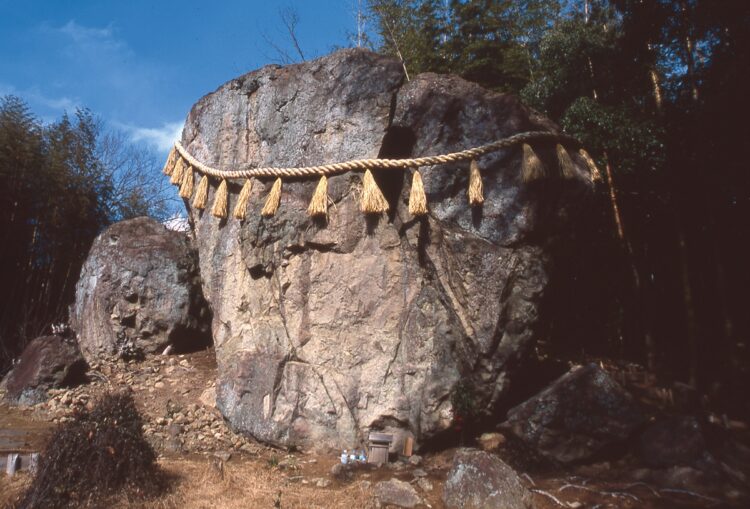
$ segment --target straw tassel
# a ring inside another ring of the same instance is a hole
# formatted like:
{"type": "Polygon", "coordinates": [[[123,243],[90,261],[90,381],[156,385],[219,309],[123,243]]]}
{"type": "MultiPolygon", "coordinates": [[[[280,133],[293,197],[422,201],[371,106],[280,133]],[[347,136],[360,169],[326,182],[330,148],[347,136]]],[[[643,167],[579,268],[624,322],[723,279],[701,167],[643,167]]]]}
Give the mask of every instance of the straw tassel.
{"type": "Polygon", "coordinates": [[[414,216],[421,216],[427,214],[428,211],[426,194],[421,176],[419,170],[415,170],[413,174],[412,183],[409,199],[409,212],[414,216]]]}
{"type": "Polygon", "coordinates": [[[228,195],[226,179],[225,181],[223,178],[217,189],[214,199],[214,203],[211,212],[213,216],[220,218],[227,218],[227,205],[228,195]]]}
{"type": "Polygon", "coordinates": [[[468,199],[471,206],[477,206],[482,205],[484,201],[483,192],[483,185],[481,176],[479,166],[475,159],[470,162],[470,172],[468,194],[468,199]]]}
{"type": "Polygon", "coordinates": [[[360,208],[362,212],[370,214],[380,214],[389,210],[389,205],[378,186],[370,170],[368,168],[363,177],[363,188],[360,208]]]}
{"type": "Polygon", "coordinates": [[[575,166],[572,159],[567,151],[559,142],[556,146],[556,150],[558,159],[559,166],[563,177],[568,179],[573,178],[576,176],[575,166]]]}
{"type": "Polygon", "coordinates": [[[175,147],[173,146],[169,153],[167,160],[163,169],[163,174],[168,175],[166,176],[171,176],[176,162],[177,156],[177,152],[175,147]]]}
{"type": "Polygon", "coordinates": [[[201,210],[205,209],[207,204],[209,181],[208,177],[204,175],[200,181],[194,198],[193,205],[195,209],[201,210]]]}
{"type": "Polygon", "coordinates": [[[601,181],[602,177],[600,172],[593,159],[587,151],[583,147],[579,151],[579,155],[583,158],[589,168],[591,181],[595,183],[601,181]]]}
{"type": "Polygon", "coordinates": [[[523,149],[522,164],[522,178],[523,182],[528,183],[543,178],[546,172],[544,165],[541,160],[533,149],[529,144],[524,143],[522,149],[523,149]]]}
{"type": "Polygon", "coordinates": [[[171,174],[170,183],[176,185],[181,185],[183,176],[183,173],[185,168],[185,164],[181,156],[177,161],[171,174]]]}
{"type": "Polygon", "coordinates": [[[267,198],[264,206],[261,212],[262,216],[269,217],[275,215],[279,207],[280,203],[282,184],[281,178],[277,178],[273,185],[271,190],[267,198]]]}
{"type": "Polygon", "coordinates": [[[188,166],[183,173],[183,178],[180,186],[179,195],[183,198],[188,199],[192,196],[194,188],[194,176],[192,167],[188,166]]]}
{"type": "Polygon", "coordinates": [[[242,188],[236,205],[233,212],[233,218],[240,220],[245,220],[246,216],[246,212],[249,201],[252,188],[252,179],[247,179],[244,184],[242,188]]]}
{"type": "Polygon", "coordinates": [[[308,215],[312,217],[319,216],[323,216],[327,215],[328,198],[327,191],[327,177],[323,174],[315,190],[308,208],[308,215]]]}

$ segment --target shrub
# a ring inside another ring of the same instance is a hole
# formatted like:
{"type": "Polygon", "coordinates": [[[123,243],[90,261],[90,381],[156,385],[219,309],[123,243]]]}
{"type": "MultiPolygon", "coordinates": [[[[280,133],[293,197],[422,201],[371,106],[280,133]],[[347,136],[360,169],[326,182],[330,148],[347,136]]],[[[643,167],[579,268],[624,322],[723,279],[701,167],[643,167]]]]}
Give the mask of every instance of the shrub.
{"type": "Polygon", "coordinates": [[[125,392],[105,394],[97,403],[91,412],[85,411],[77,413],[72,421],[60,425],[53,434],[45,450],[40,456],[38,470],[29,488],[17,507],[27,509],[36,508],[83,507],[102,506],[108,498],[120,494],[135,498],[144,498],[158,494],[166,485],[164,477],[157,468],[155,452],[143,436],[142,419],[130,394],[125,392]]]}

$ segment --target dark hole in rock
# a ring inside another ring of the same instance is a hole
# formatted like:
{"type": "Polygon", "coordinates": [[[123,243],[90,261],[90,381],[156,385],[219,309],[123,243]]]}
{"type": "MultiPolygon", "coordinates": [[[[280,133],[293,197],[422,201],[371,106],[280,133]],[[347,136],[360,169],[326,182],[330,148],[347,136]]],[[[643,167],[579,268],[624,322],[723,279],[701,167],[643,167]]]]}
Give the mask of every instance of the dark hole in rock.
{"type": "MultiPolygon", "coordinates": [[[[389,158],[394,159],[410,157],[417,138],[410,128],[393,126],[388,128],[381,144],[378,158],[389,158]]],[[[374,170],[373,175],[389,205],[389,221],[393,220],[398,206],[398,202],[404,185],[404,170],[374,170]]]]}
{"type": "Polygon", "coordinates": [[[135,328],[136,324],[136,316],[137,315],[134,314],[127,316],[121,318],[120,323],[125,327],[131,328],[135,328]]]}
{"type": "Polygon", "coordinates": [[[170,335],[170,344],[175,345],[172,354],[181,354],[193,352],[205,349],[213,345],[212,338],[210,329],[206,330],[200,330],[193,328],[188,328],[181,325],[174,328],[170,335]]]}

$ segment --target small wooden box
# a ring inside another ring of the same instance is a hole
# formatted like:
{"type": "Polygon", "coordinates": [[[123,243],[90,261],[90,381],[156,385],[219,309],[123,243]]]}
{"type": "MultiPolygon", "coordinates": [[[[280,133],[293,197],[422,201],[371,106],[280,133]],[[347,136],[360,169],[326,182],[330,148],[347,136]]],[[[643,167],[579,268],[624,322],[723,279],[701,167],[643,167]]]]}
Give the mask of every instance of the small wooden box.
{"type": "Polygon", "coordinates": [[[369,438],[369,446],[368,463],[377,464],[384,464],[388,462],[389,452],[390,446],[393,441],[393,435],[380,433],[370,433],[369,438]]]}

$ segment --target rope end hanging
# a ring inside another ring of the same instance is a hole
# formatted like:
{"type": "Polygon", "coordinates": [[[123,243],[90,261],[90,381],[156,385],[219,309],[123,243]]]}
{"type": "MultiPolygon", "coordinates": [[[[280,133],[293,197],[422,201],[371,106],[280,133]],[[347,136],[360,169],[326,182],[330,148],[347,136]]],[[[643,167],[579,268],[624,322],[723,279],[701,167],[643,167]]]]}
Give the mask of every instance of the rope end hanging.
{"type": "Polygon", "coordinates": [[[363,177],[363,183],[362,198],[360,208],[362,212],[370,214],[380,214],[389,210],[389,205],[387,201],[378,186],[370,170],[367,169],[363,177]]]}
{"type": "Polygon", "coordinates": [[[277,178],[273,185],[271,190],[268,196],[264,206],[261,212],[262,216],[267,217],[275,215],[279,207],[280,203],[281,194],[282,186],[282,182],[281,178],[277,178]]]}
{"type": "Polygon", "coordinates": [[[483,190],[483,185],[481,176],[479,166],[476,160],[472,158],[470,165],[470,171],[468,193],[468,201],[471,206],[478,206],[482,205],[484,201],[483,190]]]}
{"type": "Polygon", "coordinates": [[[241,220],[245,220],[246,216],[246,212],[249,201],[252,188],[252,179],[247,179],[244,184],[239,195],[238,200],[235,206],[233,213],[233,218],[241,220]]]}
{"type": "Polygon", "coordinates": [[[524,143],[522,147],[523,152],[522,159],[522,182],[527,183],[541,179],[545,176],[546,171],[544,165],[541,160],[533,149],[529,144],[524,143]]]}
{"type": "Polygon", "coordinates": [[[205,174],[200,181],[194,198],[193,205],[194,208],[200,210],[204,210],[207,204],[209,181],[208,177],[205,174]]]}
{"type": "Polygon", "coordinates": [[[170,183],[176,185],[181,185],[183,177],[183,173],[185,165],[183,158],[179,157],[177,160],[170,177],[170,183]]]}
{"type": "Polygon", "coordinates": [[[214,203],[211,211],[212,215],[218,218],[227,218],[227,209],[228,193],[226,180],[222,179],[222,180],[217,189],[214,199],[214,203]]]}
{"type": "Polygon", "coordinates": [[[419,170],[415,169],[413,176],[409,199],[409,211],[412,216],[421,216],[427,214],[428,210],[427,204],[427,200],[423,182],[419,170]]]}
{"type": "Polygon", "coordinates": [[[328,200],[327,187],[327,178],[324,174],[320,179],[313,195],[307,211],[309,216],[314,217],[327,215],[328,200]]]}
{"type": "Polygon", "coordinates": [[[579,155],[584,159],[590,172],[590,178],[593,183],[600,182],[602,178],[601,174],[593,159],[587,151],[583,147],[579,151],[579,155]]]}
{"type": "Polygon", "coordinates": [[[173,146],[169,153],[167,160],[163,169],[163,175],[171,176],[174,169],[174,166],[176,162],[177,156],[177,151],[175,146],[173,146]]]}
{"type": "Polygon", "coordinates": [[[558,162],[562,176],[567,179],[574,178],[577,173],[572,159],[567,151],[562,144],[558,143],[556,145],[556,151],[558,159],[558,162]]]}
{"type": "Polygon", "coordinates": [[[179,195],[181,198],[190,199],[193,193],[194,187],[194,176],[192,167],[188,166],[183,172],[183,178],[180,187],[179,191],[179,195]]]}

